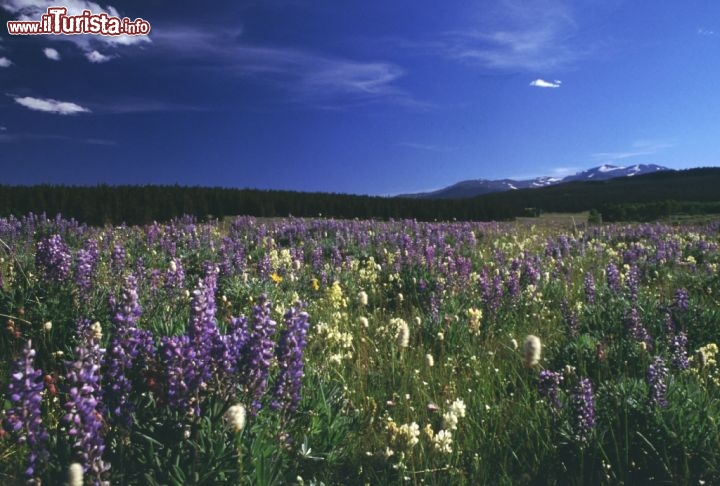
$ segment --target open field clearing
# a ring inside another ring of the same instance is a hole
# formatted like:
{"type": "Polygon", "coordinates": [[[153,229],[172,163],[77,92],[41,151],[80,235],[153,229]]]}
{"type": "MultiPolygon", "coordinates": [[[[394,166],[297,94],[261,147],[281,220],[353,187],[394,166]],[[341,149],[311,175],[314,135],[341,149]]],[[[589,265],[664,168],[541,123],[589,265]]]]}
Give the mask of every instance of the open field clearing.
{"type": "Polygon", "coordinates": [[[720,333],[720,222],[589,226],[551,215],[544,220],[510,223],[420,223],[413,221],[239,218],[221,223],[199,223],[190,218],[145,226],[93,228],[72,221],[33,216],[0,220],[0,351],[5,358],[0,365],[0,484],[75,484],[154,485],[223,484],[717,484],[720,480],[720,370],[717,360],[720,333]]]}

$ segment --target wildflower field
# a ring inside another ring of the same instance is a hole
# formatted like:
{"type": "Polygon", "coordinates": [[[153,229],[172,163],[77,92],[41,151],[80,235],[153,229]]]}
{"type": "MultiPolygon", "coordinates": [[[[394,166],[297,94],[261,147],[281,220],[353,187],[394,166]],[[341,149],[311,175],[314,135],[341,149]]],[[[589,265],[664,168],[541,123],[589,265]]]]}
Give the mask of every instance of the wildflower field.
{"type": "Polygon", "coordinates": [[[720,369],[717,358],[720,330],[720,223],[692,226],[628,225],[552,228],[522,224],[286,219],[199,223],[189,218],[141,227],[87,227],[74,221],[31,216],[0,220],[0,420],[0,484],[214,485],[219,484],[710,484],[720,484],[720,369]]]}

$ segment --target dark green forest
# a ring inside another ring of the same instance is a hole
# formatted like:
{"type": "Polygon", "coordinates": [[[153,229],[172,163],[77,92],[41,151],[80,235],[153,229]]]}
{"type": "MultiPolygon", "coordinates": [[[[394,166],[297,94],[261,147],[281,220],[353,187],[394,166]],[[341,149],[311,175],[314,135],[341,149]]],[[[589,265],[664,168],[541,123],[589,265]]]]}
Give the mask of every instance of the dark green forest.
{"type": "Polygon", "coordinates": [[[313,217],[397,219],[411,218],[423,221],[442,220],[507,220],[520,216],[531,216],[546,212],[577,212],[595,209],[605,221],[649,221],[676,214],[720,214],[720,168],[702,168],[601,181],[568,183],[544,188],[519,190],[484,195],[468,199],[441,200],[268,190],[148,185],[144,186],[64,186],[60,185],[0,186],[0,216],[34,213],[59,214],[92,225],[115,224],[142,224],[154,221],[166,221],[185,214],[194,215],[201,219],[241,215],[261,217],[313,217]]]}

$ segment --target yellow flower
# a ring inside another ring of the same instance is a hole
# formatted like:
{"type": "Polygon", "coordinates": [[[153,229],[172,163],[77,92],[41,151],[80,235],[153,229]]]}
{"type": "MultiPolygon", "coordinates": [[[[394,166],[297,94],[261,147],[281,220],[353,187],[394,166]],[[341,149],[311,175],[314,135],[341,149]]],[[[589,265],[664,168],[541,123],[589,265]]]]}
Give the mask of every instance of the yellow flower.
{"type": "Polygon", "coordinates": [[[318,280],[315,278],[311,279],[312,285],[313,290],[318,291],[320,287],[319,284],[318,280]]]}
{"type": "Polygon", "coordinates": [[[270,276],[273,281],[273,282],[277,284],[282,282],[283,281],[283,277],[282,277],[276,273],[274,273],[270,276]]]}

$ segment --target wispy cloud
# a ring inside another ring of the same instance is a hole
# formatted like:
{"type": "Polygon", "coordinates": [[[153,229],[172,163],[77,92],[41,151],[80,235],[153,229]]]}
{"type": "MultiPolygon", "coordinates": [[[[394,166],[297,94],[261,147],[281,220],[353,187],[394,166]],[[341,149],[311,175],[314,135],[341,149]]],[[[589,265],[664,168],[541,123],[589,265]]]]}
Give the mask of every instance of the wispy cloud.
{"type": "Polygon", "coordinates": [[[26,96],[27,97],[14,97],[15,102],[31,110],[64,115],[72,115],[91,111],[89,109],[72,102],[59,101],[54,99],[45,99],[26,96]]]}
{"type": "Polygon", "coordinates": [[[47,47],[49,48],[44,48],[43,51],[44,55],[49,59],[55,61],[60,61],[61,57],[59,53],[56,49],[47,47]]]}
{"type": "Polygon", "coordinates": [[[535,0],[527,1],[513,0],[493,1],[493,6],[483,18],[488,19],[473,29],[455,31],[446,33],[443,40],[446,54],[450,58],[492,69],[534,71],[546,71],[565,66],[585,55],[583,47],[568,40],[578,30],[572,10],[565,1],[535,0]]]}
{"type": "Polygon", "coordinates": [[[0,68],[5,68],[10,67],[13,63],[12,61],[5,57],[0,57],[0,68]]]}
{"type": "Polygon", "coordinates": [[[652,155],[674,146],[674,144],[668,142],[652,140],[639,140],[632,143],[630,149],[612,152],[600,152],[592,154],[592,158],[596,160],[609,162],[631,158],[652,155]]]}
{"type": "Polygon", "coordinates": [[[546,88],[560,88],[563,81],[557,80],[551,82],[541,79],[536,79],[528,84],[533,87],[546,88]]]}
{"type": "Polygon", "coordinates": [[[424,151],[439,152],[446,152],[453,151],[458,149],[458,147],[452,146],[447,146],[428,144],[409,142],[401,142],[396,144],[394,146],[416,150],[424,151]]]}
{"type": "Polygon", "coordinates": [[[139,99],[117,99],[112,102],[89,104],[93,111],[97,113],[120,114],[150,113],[169,112],[198,112],[208,110],[205,108],[189,104],[168,102],[159,100],[139,99]]]}
{"type": "Polygon", "coordinates": [[[697,30],[697,34],[703,36],[713,36],[716,34],[715,30],[707,28],[698,28],[697,30]]]}
{"type": "Polygon", "coordinates": [[[85,57],[92,63],[102,63],[110,61],[114,57],[112,56],[105,55],[95,50],[85,53],[85,57]]]}
{"type": "Polygon", "coordinates": [[[56,134],[21,133],[16,134],[6,133],[0,133],[0,143],[10,143],[30,141],[55,141],[76,143],[92,145],[117,145],[116,141],[112,140],[93,138],[74,137],[56,134]]]}
{"type": "Polygon", "coordinates": [[[397,85],[397,81],[406,73],[396,64],[385,61],[362,61],[326,55],[314,51],[291,47],[250,45],[240,41],[241,31],[236,30],[220,31],[199,30],[189,27],[176,27],[172,29],[154,29],[154,39],[159,52],[187,62],[195,69],[211,70],[223,76],[256,79],[264,84],[279,88],[296,101],[323,107],[364,104],[383,101],[421,110],[426,106],[397,85]]]}
{"type": "Polygon", "coordinates": [[[578,10],[574,3],[567,0],[496,0],[491,2],[476,2],[482,10],[480,15],[475,16],[469,15],[464,25],[420,39],[385,38],[383,42],[396,48],[419,55],[431,55],[485,70],[505,72],[519,71],[535,73],[550,72],[567,67],[598,52],[602,44],[598,40],[591,43],[579,40],[580,24],[578,20],[578,10]]]}

